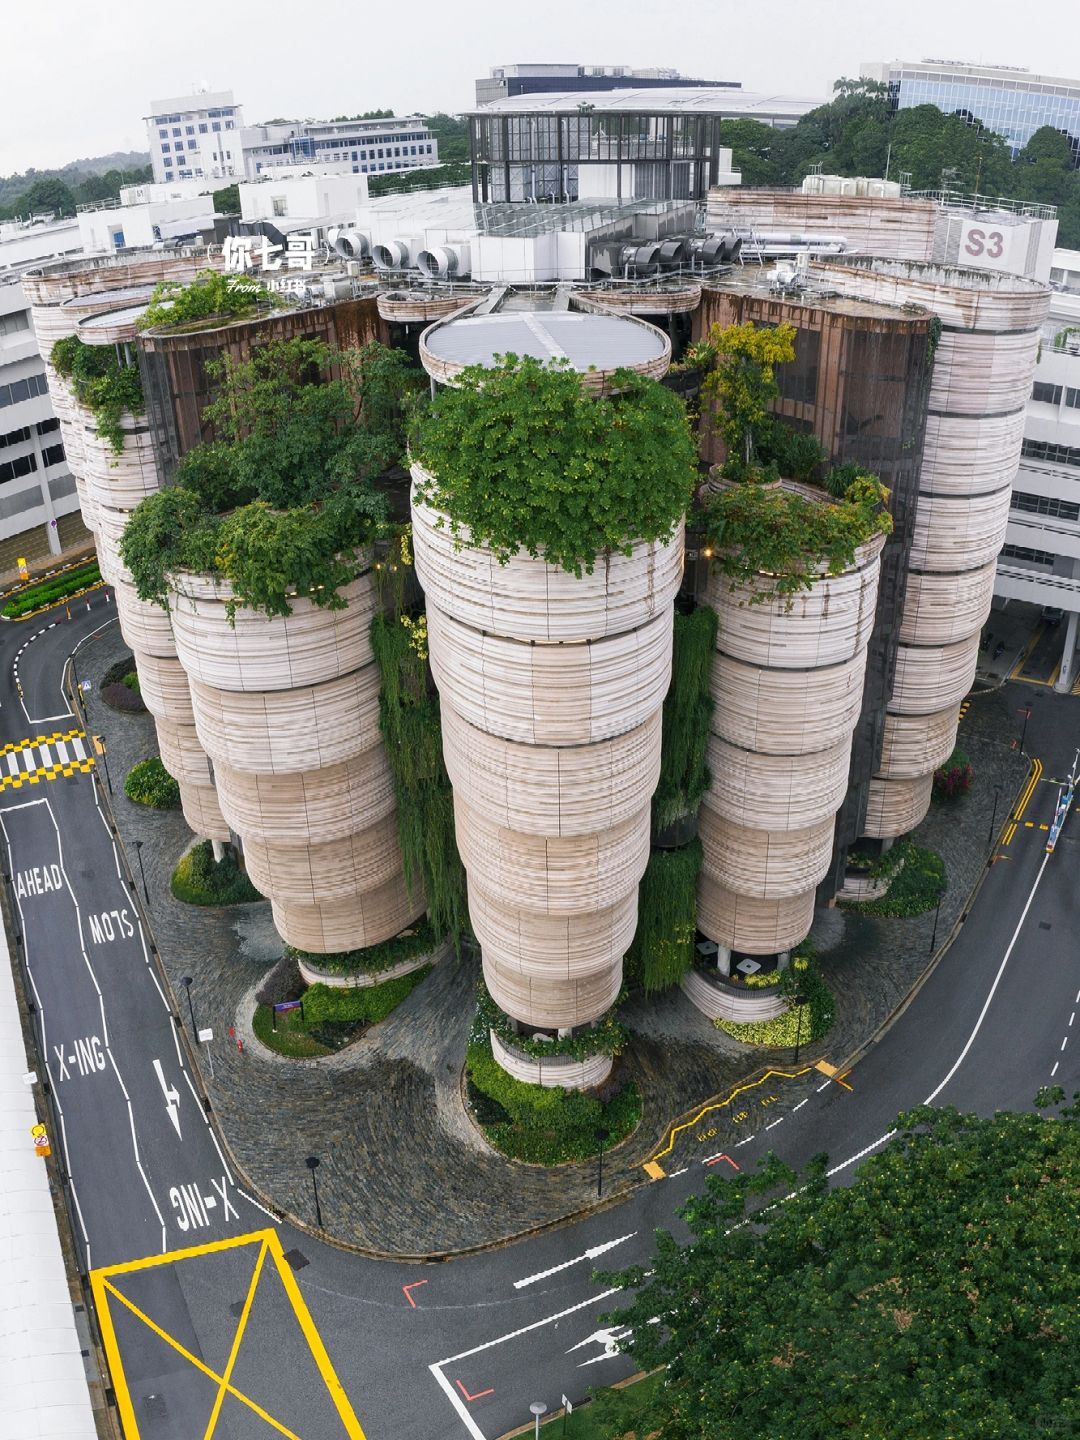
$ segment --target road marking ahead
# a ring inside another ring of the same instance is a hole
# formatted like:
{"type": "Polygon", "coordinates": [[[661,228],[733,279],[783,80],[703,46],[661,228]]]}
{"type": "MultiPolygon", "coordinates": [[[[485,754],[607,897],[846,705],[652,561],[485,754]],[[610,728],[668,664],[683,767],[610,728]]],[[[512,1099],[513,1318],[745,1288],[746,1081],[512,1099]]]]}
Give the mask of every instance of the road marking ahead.
{"type": "Polygon", "coordinates": [[[79,773],[89,773],[94,767],[94,759],[88,752],[85,730],[73,729],[9,743],[0,748],[0,791],[20,788],[25,784],[33,784],[79,773]]]}
{"type": "MultiPolygon", "coordinates": [[[[125,1439],[138,1440],[140,1433],[126,1376],[114,1316],[119,1306],[156,1335],[180,1357],[218,1386],[202,1440],[212,1440],[226,1394],[244,1406],[286,1440],[301,1438],[265,1410],[255,1398],[240,1391],[231,1381],[250,1318],[262,1274],[277,1274],[286,1293],[310,1357],[319,1372],[348,1440],[365,1440],[364,1433],[341,1384],[297,1284],[275,1229],[266,1230],[91,1271],[90,1279],[125,1439]],[[144,1270],[236,1250],[249,1246],[254,1258],[252,1273],[226,1365],[221,1374],[208,1366],[141,1310],[125,1292],[123,1277],[144,1270]]],[[[296,1363],[285,1349],[282,1363],[296,1363]]]]}

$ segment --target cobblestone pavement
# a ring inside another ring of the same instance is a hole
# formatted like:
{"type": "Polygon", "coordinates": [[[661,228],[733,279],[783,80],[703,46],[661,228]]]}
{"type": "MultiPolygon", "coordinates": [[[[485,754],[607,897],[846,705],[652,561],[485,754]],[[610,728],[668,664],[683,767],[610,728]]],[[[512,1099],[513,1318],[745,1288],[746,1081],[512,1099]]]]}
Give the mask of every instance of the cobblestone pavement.
{"type": "MultiPolygon", "coordinates": [[[[568,1165],[552,1171],[510,1162],[489,1150],[464,1111],[460,1073],[472,1015],[475,963],[465,958],[444,961],[390,1018],[340,1054],[314,1061],[285,1061],[262,1050],[249,1030],[255,988],[282,950],[266,903],[213,910],[183,905],[169,891],[170,872],[192,839],[180,813],[149,811],[122,796],[123,778],[134,762],[156,752],[151,717],[115,714],[97,698],[99,676],[127,650],[112,627],[85,649],[81,671],[95,681],[88,699],[89,725],[108,739],[115,819],[130,857],[134,839],[143,839],[150,923],[175,992],[183,975],[190,975],[197,1024],[214,1028],[212,1080],[204,1063],[203,1079],[236,1161],[265,1200],[310,1223],[310,1183],[303,1157],[318,1154],[322,1211],[331,1235],[354,1245],[392,1254],[427,1254],[491,1243],[590,1206],[595,1182],[595,1165],[568,1165]],[[245,1042],[242,1054],[226,1033],[231,1025],[245,1042]]],[[[646,1098],[639,1132],[611,1154],[611,1193],[645,1181],[639,1165],[655,1151],[673,1118],[760,1070],[765,1063],[788,1064],[788,1053],[750,1050],[717,1031],[677,992],[626,1006],[625,1018],[635,1037],[628,1059],[646,1098]]],[[[886,1018],[926,966],[934,915],[882,922],[834,910],[821,914],[814,931],[837,1002],[837,1023],[821,1045],[805,1049],[805,1058],[841,1060],[863,1043],[886,1018]]],[[[984,865],[994,782],[1004,785],[999,822],[1027,767],[1009,745],[1011,711],[1002,694],[975,699],[961,728],[961,743],[971,756],[978,777],[974,792],[955,809],[932,809],[916,838],[948,855],[949,890],[941,909],[938,940],[945,938],[984,865]]]]}

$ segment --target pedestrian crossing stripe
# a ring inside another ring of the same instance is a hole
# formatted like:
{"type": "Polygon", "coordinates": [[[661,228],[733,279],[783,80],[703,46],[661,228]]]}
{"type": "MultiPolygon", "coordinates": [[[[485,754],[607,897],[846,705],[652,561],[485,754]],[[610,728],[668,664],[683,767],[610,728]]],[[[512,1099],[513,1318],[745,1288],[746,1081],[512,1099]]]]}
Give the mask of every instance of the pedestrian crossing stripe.
{"type": "Polygon", "coordinates": [[[80,773],[89,773],[96,761],[87,752],[85,731],[79,728],[9,743],[0,748],[0,790],[21,788],[25,783],[30,785],[80,773]]]}

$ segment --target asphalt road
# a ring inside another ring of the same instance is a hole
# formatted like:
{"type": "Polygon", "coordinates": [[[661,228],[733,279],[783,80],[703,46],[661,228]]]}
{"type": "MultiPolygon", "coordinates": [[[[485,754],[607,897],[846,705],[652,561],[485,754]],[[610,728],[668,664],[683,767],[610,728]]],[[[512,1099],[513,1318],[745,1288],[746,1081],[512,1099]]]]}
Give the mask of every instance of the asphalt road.
{"type": "MultiPolygon", "coordinates": [[[[665,1177],[582,1223],[483,1255],[429,1267],[362,1260],[277,1223],[250,1198],[230,1168],[198,1100],[178,1033],[185,1001],[166,993],[89,772],[11,785],[13,762],[0,756],[0,835],[28,968],[45,1065],[62,1119],[61,1151],[75,1204],[78,1239],[95,1282],[123,1415],[144,1440],[253,1440],[273,1433],[318,1440],[365,1434],[372,1440],[488,1440],[529,1419],[529,1402],[540,1399],[552,1409],[630,1371],[600,1317],[614,1302],[591,1277],[596,1266],[615,1268],[648,1257],[655,1227],[679,1227],[674,1213],[707,1174],[749,1167],[769,1149],[796,1167],[825,1150],[840,1181],[887,1136],[899,1110],[929,1100],[989,1114],[996,1108],[1029,1108],[1040,1084],[1080,1088],[1080,960],[1072,943],[1079,903],[1073,879],[1080,841],[1067,832],[1049,859],[1039,824],[1048,822],[1080,736],[1080,705],[1042,691],[1025,746],[1045,767],[1020,824],[991,869],[959,937],[900,1018],[850,1074],[830,1079],[816,1071],[756,1092],[742,1111],[741,1138],[722,1156],[709,1143],[709,1118],[683,1135],[663,1163],[665,1177]]],[[[113,613],[102,591],[50,629],[45,618],[0,627],[0,747],[76,730],[60,685],[65,658],[92,655],[93,635],[113,613]]]]}

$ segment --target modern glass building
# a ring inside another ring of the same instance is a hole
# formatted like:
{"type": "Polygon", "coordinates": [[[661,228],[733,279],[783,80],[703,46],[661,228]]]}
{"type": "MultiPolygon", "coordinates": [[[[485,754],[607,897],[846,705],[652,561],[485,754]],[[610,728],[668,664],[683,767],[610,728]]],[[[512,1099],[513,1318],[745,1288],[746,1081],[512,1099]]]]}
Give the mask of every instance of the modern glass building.
{"type": "Polygon", "coordinates": [[[1080,81],[1039,75],[1017,67],[972,65],[943,61],[864,63],[860,69],[861,76],[888,84],[896,108],[903,109],[931,103],[946,113],[958,113],[973,122],[980,121],[1006,139],[1015,155],[1039,128],[1049,125],[1069,136],[1075,158],[1080,162],[1080,81]]]}

